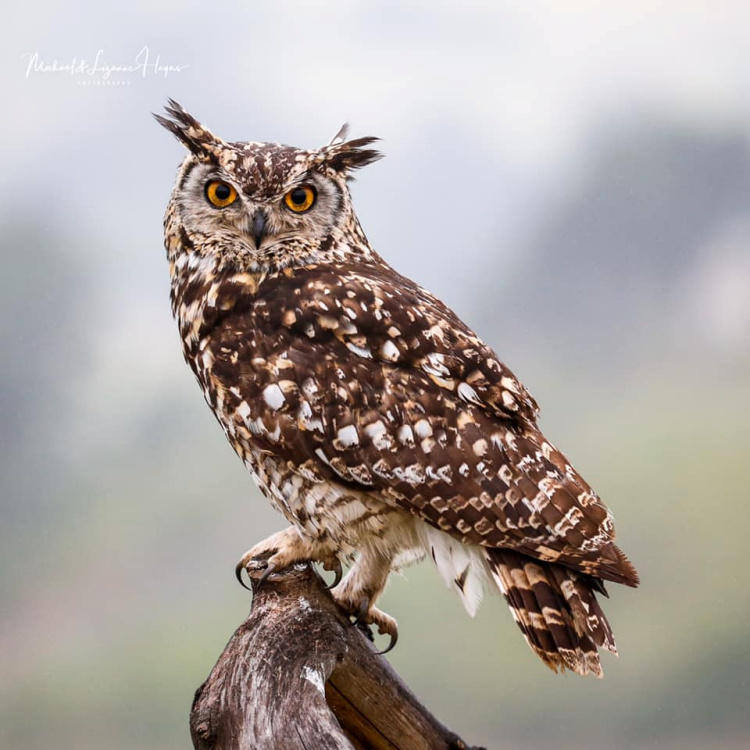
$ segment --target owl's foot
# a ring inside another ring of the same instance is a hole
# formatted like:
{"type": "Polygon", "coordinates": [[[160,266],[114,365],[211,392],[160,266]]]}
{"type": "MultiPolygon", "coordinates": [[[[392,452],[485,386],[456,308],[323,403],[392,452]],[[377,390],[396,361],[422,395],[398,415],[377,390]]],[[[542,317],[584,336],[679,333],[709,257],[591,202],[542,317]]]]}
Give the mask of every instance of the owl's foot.
{"type": "Polygon", "coordinates": [[[236,576],[241,585],[250,590],[243,580],[241,571],[246,570],[251,577],[262,571],[255,588],[259,587],[273,573],[284,569],[296,563],[315,561],[321,563],[325,569],[334,572],[335,578],[329,589],[339,584],[342,576],[342,567],[337,555],[326,546],[312,540],[302,537],[294,527],[288,527],[257,544],[242,556],[235,569],[236,576]]]}
{"type": "Polygon", "coordinates": [[[367,626],[372,625],[376,627],[381,635],[387,635],[391,638],[389,644],[383,651],[377,652],[382,655],[387,653],[395,647],[398,640],[398,625],[395,619],[371,604],[372,600],[364,596],[360,601],[356,602],[349,598],[338,598],[334,590],[333,595],[337,603],[350,617],[354,617],[353,626],[367,626]]]}
{"type": "Polygon", "coordinates": [[[377,653],[381,655],[386,654],[396,646],[398,639],[398,627],[397,622],[394,618],[375,607],[370,607],[356,622],[376,626],[380,635],[388,635],[390,639],[389,645],[383,650],[377,653]]]}

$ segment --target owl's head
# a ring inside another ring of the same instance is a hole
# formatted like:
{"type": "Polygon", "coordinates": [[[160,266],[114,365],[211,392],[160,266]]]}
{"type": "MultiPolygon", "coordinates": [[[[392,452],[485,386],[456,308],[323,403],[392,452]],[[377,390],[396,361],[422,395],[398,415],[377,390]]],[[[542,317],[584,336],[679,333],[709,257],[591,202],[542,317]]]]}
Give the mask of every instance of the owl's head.
{"type": "Polygon", "coordinates": [[[381,158],[379,152],[368,147],[378,139],[369,137],[346,141],[347,126],[343,127],[328,145],[310,151],[283,145],[253,142],[226,142],[212,133],[171,99],[165,116],[155,115],[157,121],[176,136],[189,152],[180,168],[167,215],[173,235],[181,240],[168,247],[169,256],[187,252],[213,257],[219,266],[236,270],[263,271],[320,260],[345,252],[368,252],[367,244],[355,216],[347,184],[352,171],[381,158]]]}

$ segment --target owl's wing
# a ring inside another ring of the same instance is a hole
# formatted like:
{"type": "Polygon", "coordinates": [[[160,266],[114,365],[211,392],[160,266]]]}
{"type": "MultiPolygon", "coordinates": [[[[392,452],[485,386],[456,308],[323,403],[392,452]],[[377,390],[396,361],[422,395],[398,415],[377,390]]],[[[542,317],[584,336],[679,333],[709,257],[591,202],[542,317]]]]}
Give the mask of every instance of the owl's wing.
{"type": "Polygon", "coordinates": [[[267,313],[256,323],[267,328],[257,332],[269,348],[239,391],[246,397],[245,421],[257,444],[291,463],[301,473],[325,477],[363,489],[465,542],[492,547],[509,547],[540,559],[558,561],[594,576],[635,584],[635,572],[614,543],[614,530],[610,512],[562,454],[547,441],[535,425],[536,404],[490,350],[445,306],[398,276],[398,283],[338,269],[313,275],[307,269],[304,293],[299,292],[292,273],[267,293],[267,313]]]}
{"type": "Polygon", "coordinates": [[[292,328],[305,336],[319,328],[328,331],[356,355],[424,373],[440,388],[457,394],[461,399],[473,403],[494,416],[536,419],[539,409],[534,399],[511,371],[481,339],[445,304],[409,279],[384,264],[371,268],[362,264],[353,269],[342,266],[320,267],[314,275],[308,272],[305,290],[295,302],[297,319],[292,328]]]}

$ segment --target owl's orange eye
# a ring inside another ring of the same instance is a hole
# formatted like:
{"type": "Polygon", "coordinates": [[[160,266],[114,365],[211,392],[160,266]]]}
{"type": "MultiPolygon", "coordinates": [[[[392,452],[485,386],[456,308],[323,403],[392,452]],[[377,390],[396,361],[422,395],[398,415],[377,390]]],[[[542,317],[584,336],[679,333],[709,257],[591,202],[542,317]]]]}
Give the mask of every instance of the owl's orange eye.
{"type": "Polygon", "coordinates": [[[227,206],[234,202],[237,198],[237,193],[234,187],[226,183],[219,180],[214,180],[206,183],[206,195],[210,203],[215,206],[222,208],[227,206]]]}
{"type": "Polygon", "coordinates": [[[294,212],[301,213],[310,209],[315,201],[316,196],[316,192],[314,188],[310,186],[304,186],[295,188],[285,195],[284,200],[286,206],[294,212]]]}

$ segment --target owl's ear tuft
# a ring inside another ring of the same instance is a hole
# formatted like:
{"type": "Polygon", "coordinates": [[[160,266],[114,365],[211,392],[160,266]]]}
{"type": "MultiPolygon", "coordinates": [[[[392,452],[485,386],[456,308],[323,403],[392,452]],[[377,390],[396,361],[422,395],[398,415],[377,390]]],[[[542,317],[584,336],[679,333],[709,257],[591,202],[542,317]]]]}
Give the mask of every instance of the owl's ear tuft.
{"type": "Polygon", "coordinates": [[[168,106],[164,107],[167,117],[152,113],[157,122],[173,134],[194,154],[200,159],[205,161],[216,162],[218,157],[218,152],[226,145],[223,140],[212,133],[191,115],[178,103],[170,97],[168,106]]]}
{"type": "Polygon", "coordinates": [[[349,126],[344,126],[332,143],[320,150],[320,162],[335,171],[344,173],[367,166],[383,157],[382,153],[374,149],[366,148],[381,139],[373,137],[365,137],[348,141],[341,141],[341,136],[345,137],[349,126]]]}

